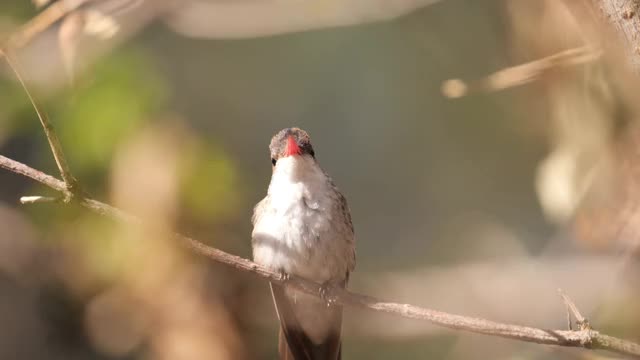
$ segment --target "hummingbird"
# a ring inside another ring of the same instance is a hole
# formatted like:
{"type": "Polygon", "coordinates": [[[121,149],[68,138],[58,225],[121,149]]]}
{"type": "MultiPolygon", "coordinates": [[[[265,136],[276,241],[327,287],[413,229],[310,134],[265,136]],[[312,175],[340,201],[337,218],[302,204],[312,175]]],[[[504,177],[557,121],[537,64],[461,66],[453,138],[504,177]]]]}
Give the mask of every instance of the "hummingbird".
{"type": "MultiPolygon", "coordinates": [[[[254,261],[266,267],[284,274],[291,274],[329,286],[346,287],[349,277],[355,266],[355,236],[350,213],[346,199],[318,163],[308,133],[298,128],[285,128],[273,136],[269,145],[272,167],[272,174],[266,197],[255,206],[253,217],[252,245],[254,261]]],[[[272,297],[280,323],[279,342],[278,348],[281,360],[335,360],[341,358],[341,339],[342,307],[317,297],[270,282],[272,297]]]]}

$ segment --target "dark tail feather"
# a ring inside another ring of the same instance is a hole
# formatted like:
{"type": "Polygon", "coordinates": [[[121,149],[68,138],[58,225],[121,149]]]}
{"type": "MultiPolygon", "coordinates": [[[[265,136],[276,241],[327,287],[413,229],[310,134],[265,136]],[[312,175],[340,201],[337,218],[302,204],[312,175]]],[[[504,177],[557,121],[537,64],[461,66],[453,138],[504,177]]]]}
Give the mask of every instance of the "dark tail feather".
{"type": "Polygon", "coordinates": [[[314,344],[303,331],[292,309],[292,305],[281,286],[271,284],[272,293],[277,312],[280,319],[281,324],[279,336],[279,351],[281,360],[341,360],[340,324],[342,316],[342,308],[336,307],[331,310],[331,316],[334,317],[338,325],[338,332],[329,336],[322,344],[314,344]]]}
{"type": "Polygon", "coordinates": [[[280,329],[279,334],[278,353],[279,351],[280,360],[295,360],[295,358],[291,352],[291,350],[290,350],[287,342],[286,337],[281,327],[280,329]]]}
{"type": "Polygon", "coordinates": [[[278,351],[280,360],[299,360],[322,359],[341,360],[341,343],[338,344],[339,347],[337,355],[327,354],[327,351],[322,351],[322,346],[312,346],[317,351],[312,350],[311,355],[304,351],[300,358],[296,358],[292,353],[289,347],[286,336],[282,328],[280,328],[279,335],[278,351]]]}

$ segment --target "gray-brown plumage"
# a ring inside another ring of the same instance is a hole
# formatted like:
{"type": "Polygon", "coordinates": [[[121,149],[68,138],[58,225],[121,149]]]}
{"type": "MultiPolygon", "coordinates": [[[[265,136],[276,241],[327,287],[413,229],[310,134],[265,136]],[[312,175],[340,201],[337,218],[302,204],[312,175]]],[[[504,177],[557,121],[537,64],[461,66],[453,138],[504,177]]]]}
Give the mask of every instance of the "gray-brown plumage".
{"type": "MultiPolygon", "coordinates": [[[[252,241],[254,261],[274,270],[303,277],[327,285],[346,286],[350,272],[355,268],[355,239],[350,215],[346,200],[336,187],[331,179],[318,165],[308,134],[299,128],[287,128],[276,134],[270,144],[273,172],[267,196],[254,208],[252,241]]],[[[325,300],[276,285],[271,284],[273,299],[281,325],[279,348],[281,359],[306,360],[340,359],[341,353],[341,338],[342,307],[334,305],[328,306],[325,300]]]]}

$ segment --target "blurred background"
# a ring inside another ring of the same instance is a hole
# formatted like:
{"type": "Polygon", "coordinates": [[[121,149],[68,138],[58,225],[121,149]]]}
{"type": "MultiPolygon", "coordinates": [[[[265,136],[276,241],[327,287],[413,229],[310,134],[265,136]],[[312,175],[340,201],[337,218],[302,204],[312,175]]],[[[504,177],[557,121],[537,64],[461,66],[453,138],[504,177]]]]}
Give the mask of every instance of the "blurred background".
{"type": "MultiPolygon", "coordinates": [[[[357,267],[350,284],[352,291],[450,312],[543,328],[566,329],[566,311],[556,289],[563,288],[599,332],[640,342],[640,288],[637,257],[640,195],[635,189],[638,162],[637,83],[624,50],[616,47],[588,4],[579,1],[469,0],[366,2],[95,0],[86,2],[5,0],[0,3],[0,36],[11,46],[17,64],[54,124],[73,171],[89,194],[147,220],[150,229],[133,229],[69,204],[19,205],[22,195],[54,195],[52,191],[8,171],[0,171],[0,359],[274,359],[277,352],[277,322],[267,283],[192,254],[165,234],[173,230],[249,259],[252,207],[266,194],[271,168],[267,146],[272,135],[283,127],[298,126],[310,132],[319,161],[349,200],[357,238],[357,267]],[[30,34],[36,14],[53,14],[66,7],[62,15],[30,34]]],[[[343,346],[344,359],[591,359],[612,357],[607,353],[536,345],[443,329],[429,324],[346,307],[343,346]]],[[[58,176],[54,162],[34,110],[5,62],[0,67],[0,154],[58,176]]]]}

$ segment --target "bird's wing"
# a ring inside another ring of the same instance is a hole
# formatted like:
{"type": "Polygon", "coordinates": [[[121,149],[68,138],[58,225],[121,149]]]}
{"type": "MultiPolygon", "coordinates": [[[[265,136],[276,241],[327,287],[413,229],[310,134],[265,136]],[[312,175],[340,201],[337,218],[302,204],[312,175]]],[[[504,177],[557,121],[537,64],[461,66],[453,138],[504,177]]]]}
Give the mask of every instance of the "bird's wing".
{"type": "Polygon", "coordinates": [[[259,202],[258,202],[254,208],[253,214],[251,219],[252,225],[256,226],[255,225],[258,221],[260,217],[264,212],[264,208],[269,204],[270,199],[268,195],[264,198],[259,202]]]}
{"type": "Polygon", "coordinates": [[[286,295],[283,287],[275,284],[271,284],[271,288],[274,302],[281,325],[279,344],[280,360],[339,360],[341,357],[341,348],[340,333],[342,318],[342,307],[333,305],[326,307],[327,315],[334,326],[334,330],[321,344],[314,344],[303,330],[295,314],[290,297],[286,295]]]}
{"type": "Polygon", "coordinates": [[[356,260],[355,245],[355,234],[349,207],[345,196],[336,189],[337,194],[338,193],[338,200],[340,210],[344,217],[344,222],[346,229],[345,234],[346,234],[345,238],[349,243],[349,248],[351,252],[349,255],[348,270],[346,275],[345,286],[348,281],[350,273],[355,269],[356,260]]]}

